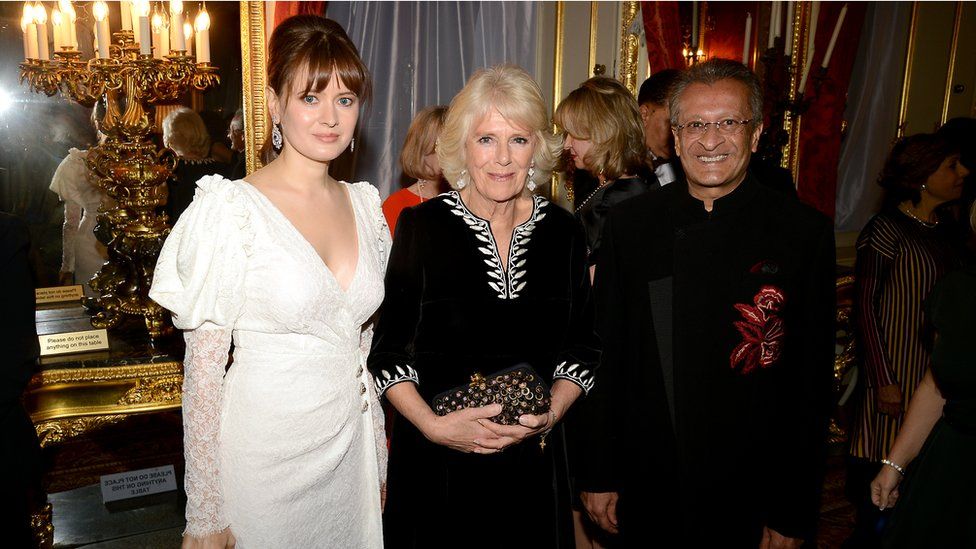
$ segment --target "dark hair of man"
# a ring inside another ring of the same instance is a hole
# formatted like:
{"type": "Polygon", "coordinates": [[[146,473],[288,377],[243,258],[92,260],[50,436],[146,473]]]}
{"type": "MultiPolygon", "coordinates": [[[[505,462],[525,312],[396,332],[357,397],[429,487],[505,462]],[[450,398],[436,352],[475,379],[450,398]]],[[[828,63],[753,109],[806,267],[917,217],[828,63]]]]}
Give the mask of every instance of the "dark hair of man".
{"type": "Polygon", "coordinates": [[[655,73],[645,80],[640,87],[638,95],[638,105],[644,105],[650,103],[663,106],[666,105],[670,95],[670,90],[682,72],[676,69],[665,69],[655,73]]]}
{"type": "Polygon", "coordinates": [[[741,83],[747,88],[749,105],[751,111],[750,115],[754,123],[762,120],[763,94],[761,83],[755,73],[739,62],[720,58],[713,58],[693,66],[680,73],[671,89],[669,104],[669,113],[672,126],[679,125],[680,105],[678,100],[685,89],[694,84],[702,84],[711,85],[723,80],[731,79],[741,83]]]}
{"type": "Polygon", "coordinates": [[[878,178],[878,182],[885,190],[884,204],[894,207],[906,200],[910,200],[917,205],[921,198],[920,190],[930,175],[937,171],[946,158],[959,153],[958,146],[951,143],[942,135],[934,134],[916,134],[897,141],[893,147],[878,178]]]}
{"type": "MultiPolygon", "coordinates": [[[[337,22],[317,15],[298,15],[286,19],[276,27],[269,42],[267,59],[268,85],[278,96],[283,108],[287,101],[296,94],[322,91],[327,87],[334,74],[362,102],[368,101],[371,95],[371,83],[368,71],[361,59],[357,49],[344,30],[337,22]],[[305,76],[305,82],[297,81],[301,76],[305,76]]],[[[267,164],[278,155],[267,138],[261,151],[262,162],[267,164]]]]}

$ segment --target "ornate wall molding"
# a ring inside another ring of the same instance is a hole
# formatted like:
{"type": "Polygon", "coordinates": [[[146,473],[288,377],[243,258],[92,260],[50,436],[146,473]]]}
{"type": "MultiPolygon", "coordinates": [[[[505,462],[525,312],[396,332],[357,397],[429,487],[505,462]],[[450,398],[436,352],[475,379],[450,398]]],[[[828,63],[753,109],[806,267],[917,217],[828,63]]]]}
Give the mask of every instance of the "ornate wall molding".
{"type": "Polygon", "coordinates": [[[620,30],[621,36],[620,51],[618,61],[618,78],[636,97],[638,86],[637,78],[638,74],[640,39],[639,21],[636,27],[634,23],[640,14],[639,2],[621,2],[620,20],[621,24],[620,30]]]}
{"type": "Polygon", "coordinates": [[[266,139],[268,119],[266,104],[266,64],[265,1],[240,1],[240,7],[242,66],[244,127],[245,131],[245,157],[247,174],[261,167],[260,151],[266,139]]]}

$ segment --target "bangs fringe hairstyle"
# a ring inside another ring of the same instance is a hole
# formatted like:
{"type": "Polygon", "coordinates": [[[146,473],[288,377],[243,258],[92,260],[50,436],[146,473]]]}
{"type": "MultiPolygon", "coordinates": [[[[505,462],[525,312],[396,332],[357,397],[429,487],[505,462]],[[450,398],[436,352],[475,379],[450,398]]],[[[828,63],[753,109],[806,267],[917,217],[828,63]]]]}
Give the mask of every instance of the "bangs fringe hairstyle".
{"type": "Polygon", "coordinates": [[[441,134],[437,142],[437,154],[445,179],[456,188],[461,172],[466,169],[466,143],[472,137],[471,132],[475,124],[495,109],[512,125],[523,128],[535,137],[533,157],[535,172],[534,179],[537,184],[547,181],[561,152],[562,138],[552,133],[546,106],[539,86],[525,70],[515,65],[505,64],[477,71],[451,102],[441,134]]]}
{"type": "MultiPolygon", "coordinates": [[[[278,96],[283,106],[295,96],[320,91],[326,88],[334,75],[363,103],[370,101],[372,89],[369,74],[358,53],[357,49],[341,26],[333,20],[315,15],[296,15],[285,20],[275,28],[268,45],[268,85],[278,96]],[[304,83],[300,80],[304,75],[304,83]]],[[[261,159],[265,165],[278,156],[269,137],[262,146],[261,159]]]]}
{"type": "Polygon", "coordinates": [[[166,115],[162,125],[164,146],[172,149],[181,157],[190,157],[196,159],[207,158],[210,154],[211,140],[205,124],[200,115],[189,108],[182,107],[166,115]]]}
{"type": "Polygon", "coordinates": [[[574,138],[591,141],[592,147],[582,160],[587,170],[594,176],[602,174],[607,181],[614,180],[626,174],[634,174],[645,165],[647,155],[642,122],[637,101],[624,85],[612,78],[597,76],[589,79],[574,90],[559,104],[554,115],[555,124],[574,138]]]}
{"type": "Polygon", "coordinates": [[[937,134],[917,134],[902,139],[895,143],[878,178],[878,183],[885,191],[884,203],[888,206],[896,206],[906,200],[910,200],[917,205],[921,198],[920,190],[930,176],[937,171],[946,158],[959,154],[959,149],[942,136],[937,134]]]}
{"type": "Polygon", "coordinates": [[[404,174],[413,179],[435,181],[441,178],[441,173],[431,173],[424,162],[424,157],[436,151],[437,140],[444,124],[448,107],[443,105],[436,105],[421,110],[415,117],[411,123],[407,133],[404,146],[399,158],[400,164],[404,174]]]}

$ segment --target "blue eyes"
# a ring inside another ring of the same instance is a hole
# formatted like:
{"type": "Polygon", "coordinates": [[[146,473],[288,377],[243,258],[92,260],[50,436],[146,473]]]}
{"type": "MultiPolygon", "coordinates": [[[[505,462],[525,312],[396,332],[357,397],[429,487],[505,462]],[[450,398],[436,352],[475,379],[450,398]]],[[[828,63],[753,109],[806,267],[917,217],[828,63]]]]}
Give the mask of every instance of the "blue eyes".
{"type": "MultiPolygon", "coordinates": [[[[356,102],[355,98],[346,96],[341,98],[337,99],[337,103],[341,106],[346,107],[350,107],[355,106],[356,102]]],[[[320,102],[317,96],[309,94],[300,97],[304,104],[309,105],[314,105],[320,102]]]]}

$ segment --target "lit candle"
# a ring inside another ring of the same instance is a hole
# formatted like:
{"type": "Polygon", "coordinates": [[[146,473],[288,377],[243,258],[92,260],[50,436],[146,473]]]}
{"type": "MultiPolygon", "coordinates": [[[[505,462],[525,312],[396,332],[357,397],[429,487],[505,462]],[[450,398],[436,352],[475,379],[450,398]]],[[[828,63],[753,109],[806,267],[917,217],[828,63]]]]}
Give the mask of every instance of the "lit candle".
{"type": "Polygon", "coordinates": [[[105,59],[109,57],[110,29],[108,17],[109,9],[107,4],[101,0],[97,0],[92,6],[92,13],[96,21],[95,28],[95,33],[97,48],[97,54],[98,58],[105,59]]]}
{"type": "Polygon", "coordinates": [[[170,3],[170,29],[171,33],[170,40],[172,49],[176,51],[181,51],[186,50],[186,39],[183,32],[183,5],[181,0],[172,0],[170,3]]]}
{"type": "Polygon", "coordinates": [[[138,31],[140,50],[140,55],[147,55],[151,54],[152,48],[152,36],[149,17],[150,11],[150,5],[148,0],[140,0],[135,5],[138,16],[138,31]]]}
{"type": "Polygon", "coordinates": [[[813,58],[814,50],[810,50],[804,66],[800,83],[798,90],[798,94],[802,95],[804,92],[811,67],[813,58]]]}
{"type": "Polygon", "coordinates": [[[193,44],[194,38],[193,26],[188,22],[184,22],[183,27],[183,33],[186,50],[186,55],[192,55],[194,50],[193,44]]]}
{"type": "Polygon", "coordinates": [[[787,57],[792,55],[794,19],[794,12],[795,2],[789,0],[787,3],[786,30],[785,39],[785,47],[784,52],[787,57]]]}
{"type": "Polygon", "coordinates": [[[163,28],[163,22],[162,17],[158,11],[152,14],[151,21],[152,42],[153,48],[153,57],[159,59],[164,55],[162,39],[162,34],[169,31],[163,28]]]}
{"type": "Polygon", "coordinates": [[[747,13],[745,25],[744,42],[742,54],[742,63],[748,67],[749,62],[750,46],[752,27],[752,20],[751,13],[747,13]]]}
{"type": "Polygon", "coordinates": [[[60,51],[63,44],[62,34],[63,26],[63,21],[61,13],[58,8],[54,8],[51,15],[51,19],[54,37],[54,46],[55,52],[60,51]]]}
{"type": "Polygon", "coordinates": [[[827,68],[830,60],[847,12],[848,5],[845,3],[841,10],[832,35],[821,66],[825,69],[827,68]]]}
{"type": "Polygon", "coordinates": [[[49,47],[48,43],[47,22],[48,19],[46,9],[39,1],[34,7],[34,16],[36,27],[38,46],[38,51],[39,59],[46,60],[50,59],[49,47]]]}
{"type": "Polygon", "coordinates": [[[210,63],[210,50],[209,37],[210,19],[205,7],[197,14],[195,21],[196,35],[197,63],[210,63]]]}
{"type": "Polygon", "coordinates": [[[807,43],[807,56],[812,56],[815,49],[815,41],[817,30],[817,26],[819,18],[820,2],[816,0],[814,0],[811,5],[811,10],[809,26],[809,31],[807,43]]]}
{"type": "Polygon", "coordinates": [[[73,6],[69,1],[65,12],[67,16],[65,22],[67,26],[68,43],[72,49],[78,50],[77,32],[76,28],[77,14],[73,6]]]}
{"type": "Polygon", "coordinates": [[[120,0],[120,6],[122,29],[124,30],[133,31],[132,19],[131,0],[120,0]]]}

